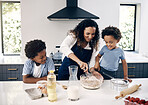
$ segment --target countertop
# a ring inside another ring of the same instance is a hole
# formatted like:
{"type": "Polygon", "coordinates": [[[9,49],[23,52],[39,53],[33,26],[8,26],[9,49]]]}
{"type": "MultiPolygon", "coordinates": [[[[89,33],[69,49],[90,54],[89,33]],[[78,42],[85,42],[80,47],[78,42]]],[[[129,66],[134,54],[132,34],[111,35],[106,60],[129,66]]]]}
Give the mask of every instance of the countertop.
{"type": "Polygon", "coordinates": [[[27,59],[26,57],[16,56],[1,56],[0,59],[0,64],[24,64],[27,59]]]}
{"type": "MultiPolygon", "coordinates": [[[[125,56],[127,63],[148,63],[148,57],[146,57],[134,52],[126,52],[125,50],[125,56]]],[[[1,56],[0,59],[0,64],[24,64],[27,59],[27,57],[15,56],[1,56]]]]}
{"type": "MultiPolygon", "coordinates": [[[[89,90],[85,89],[82,87],[80,87],[80,99],[77,101],[71,101],[67,99],[67,90],[65,90],[58,85],[57,86],[57,101],[55,102],[49,102],[47,97],[39,98],[41,99],[31,100],[30,98],[26,92],[24,90],[29,88],[36,87],[37,87],[36,84],[26,84],[21,81],[11,81],[13,82],[7,81],[0,81],[0,101],[0,105],[126,105],[124,104],[124,100],[125,99],[121,98],[117,100],[116,101],[115,96],[119,95],[119,92],[112,89],[111,90],[110,84],[110,80],[105,80],[101,87],[99,89],[95,90],[89,90]]],[[[142,84],[142,85],[139,90],[129,96],[143,98],[147,100],[148,100],[148,90],[147,92],[148,86],[148,78],[143,78],[139,79],[133,79],[133,81],[130,85],[129,83],[129,87],[135,84],[142,84]]],[[[66,81],[58,81],[61,83],[67,85],[68,82],[66,81]]]]}

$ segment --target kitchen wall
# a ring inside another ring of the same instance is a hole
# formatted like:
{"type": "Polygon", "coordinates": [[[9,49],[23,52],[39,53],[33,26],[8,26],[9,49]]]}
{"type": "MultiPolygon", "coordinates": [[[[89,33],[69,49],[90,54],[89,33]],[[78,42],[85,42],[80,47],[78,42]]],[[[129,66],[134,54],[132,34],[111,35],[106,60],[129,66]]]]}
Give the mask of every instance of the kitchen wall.
{"type": "MultiPolygon", "coordinates": [[[[51,52],[52,51],[56,51],[55,48],[56,45],[60,45],[64,38],[66,37],[68,30],[72,29],[80,22],[79,20],[61,21],[49,21],[46,17],[57,11],[65,7],[66,5],[66,0],[21,0],[22,14],[22,50],[22,56],[26,56],[24,54],[24,47],[26,43],[27,42],[34,39],[40,39],[46,42],[47,48],[47,53],[51,52]]],[[[145,45],[148,45],[148,40],[147,42],[148,36],[148,35],[144,34],[148,32],[146,32],[146,28],[148,23],[148,19],[147,21],[148,16],[147,11],[148,9],[147,4],[148,6],[148,1],[146,0],[78,0],[78,6],[100,17],[100,19],[96,20],[95,20],[98,24],[101,31],[104,27],[111,25],[119,27],[119,9],[120,3],[141,3],[141,19],[139,22],[140,27],[138,28],[140,29],[139,34],[138,41],[137,39],[138,46],[137,50],[139,50],[139,52],[148,51],[148,47],[145,45]]],[[[104,41],[100,41],[100,45],[102,46],[104,41]]]]}

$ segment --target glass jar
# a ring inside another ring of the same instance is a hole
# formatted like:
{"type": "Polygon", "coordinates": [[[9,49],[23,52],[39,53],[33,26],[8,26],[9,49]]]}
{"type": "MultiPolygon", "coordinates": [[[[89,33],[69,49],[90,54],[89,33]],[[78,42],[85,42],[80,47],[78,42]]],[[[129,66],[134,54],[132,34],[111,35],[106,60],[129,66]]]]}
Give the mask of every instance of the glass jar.
{"type": "Polygon", "coordinates": [[[79,87],[80,89],[79,83],[77,78],[78,66],[74,65],[70,65],[69,68],[69,75],[70,73],[69,79],[67,92],[69,101],[70,100],[73,101],[79,100],[79,89],[80,91],[79,87]]]}

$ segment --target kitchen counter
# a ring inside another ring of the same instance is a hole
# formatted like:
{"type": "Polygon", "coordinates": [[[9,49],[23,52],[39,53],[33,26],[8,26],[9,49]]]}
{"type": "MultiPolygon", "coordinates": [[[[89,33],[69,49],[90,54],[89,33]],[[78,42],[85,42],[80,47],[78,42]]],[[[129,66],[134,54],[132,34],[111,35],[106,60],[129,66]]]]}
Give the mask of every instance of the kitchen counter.
{"type": "Polygon", "coordinates": [[[129,63],[148,63],[148,57],[146,57],[134,52],[129,52],[125,51],[125,58],[128,64],[129,63]]]}
{"type": "MultiPolygon", "coordinates": [[[[127,63],[148,63],[148,58],[141,55],[137,53],[133,52],[129,52],[125,51],[125,56],[127,63]]],[[[27,59],[27,57],[15,56],[1,56],[0,59],[0,64],[24,64],[27,59]]]]}
{"type": "MultiPolygon", "coordinates": [[[[117,100],[116,101],[115,96],[119,95],[119,92],[116,91],[111,89],[110,86],[110,82],[109,80],[105,80],[101,87],[99,89],[95,90],[89,90],[85,89],[82,87],[80,87],[80,99],[77,101],[69,101],[67,98],[67,90],[65,90],[58,85],[57,86],[57,101],[55,102],[49,102],[47,97],[39,98],[41,99],[31,100],[30,98],[26,92],[24,90],[28,88],[36,87],[36,84],[26,84],[21,81],[11,81],[13,82],[7,81],[1,81],[0,84],[0,105],[124,105],[124,103],[123,98],[117,100]]],[[[147,99],[148,99],[148,90],[147,92],[148,86],[148,78],[143,78],[141,79],[133,79],[133,81],[129,86],[129,87],[135,84],[142,84],[142,85],[139,90],[132,94],[131,95],[135,97],[141,97],[147,99]]],[[[68,85],[66,84],[69,82],[65,81],[59,81],[60,83],[68,85]]]]}
{"type": "Polygon", "coordinates": [[[24,64],[27,59],[26,57],[16,56],[1,56],[0,59],[0,64],[24,64]]]}

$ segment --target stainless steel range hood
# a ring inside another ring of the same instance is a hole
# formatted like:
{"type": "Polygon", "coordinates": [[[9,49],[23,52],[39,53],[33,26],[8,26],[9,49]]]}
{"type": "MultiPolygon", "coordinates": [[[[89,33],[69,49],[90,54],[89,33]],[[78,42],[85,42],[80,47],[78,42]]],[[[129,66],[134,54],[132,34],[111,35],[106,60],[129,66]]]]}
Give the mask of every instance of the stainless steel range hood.
{"type": "Polygon", "coordinates": [[[77,0],[67,0],[67,6],[64,8],[51,15],[47,17],[49,20],[63,20],[78,19],[99,19],[99,17],[92,14],[78,7],[78,3],[77,0]]]}

